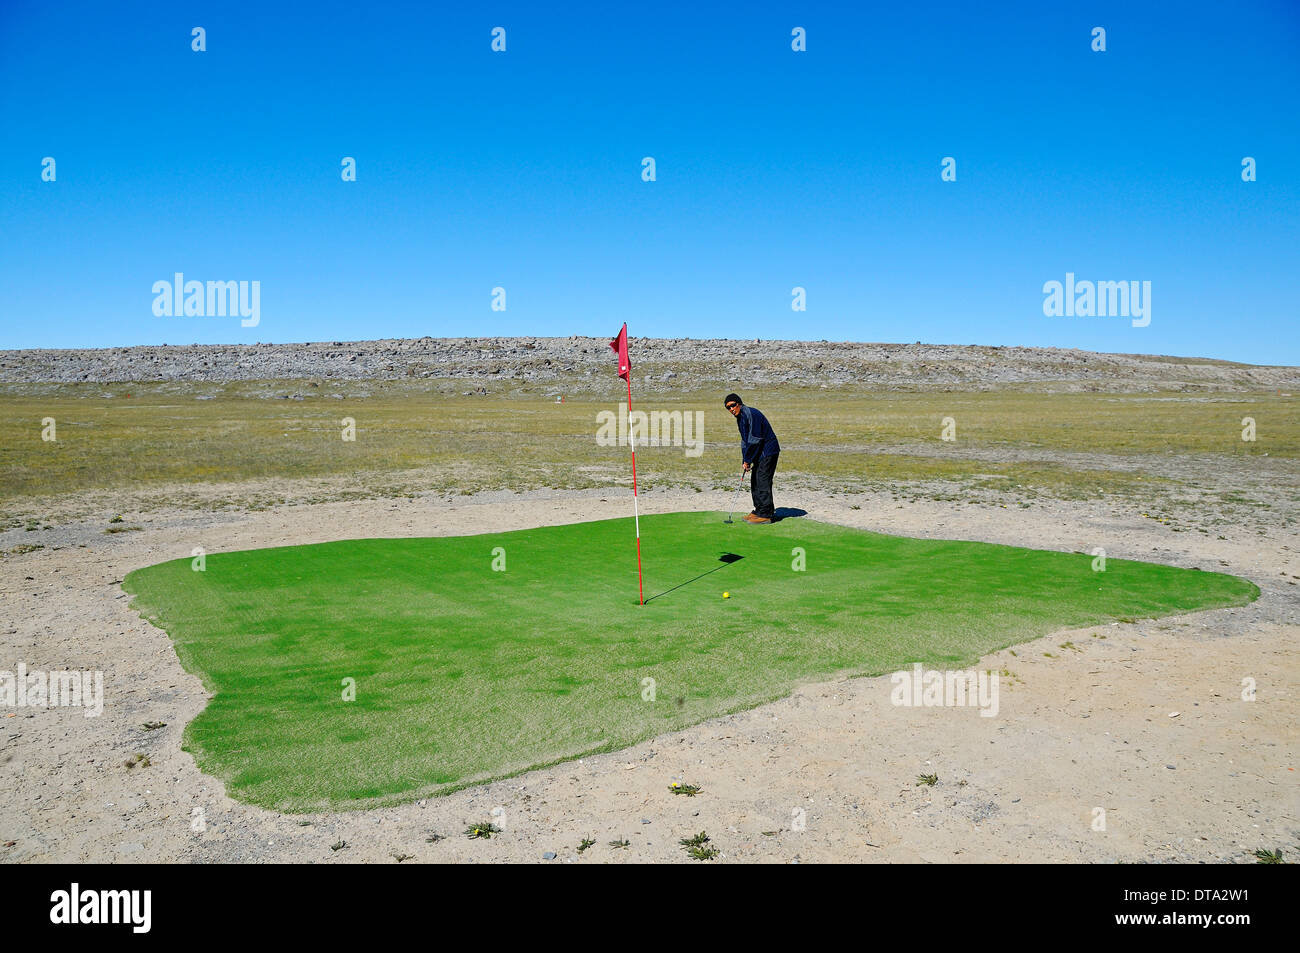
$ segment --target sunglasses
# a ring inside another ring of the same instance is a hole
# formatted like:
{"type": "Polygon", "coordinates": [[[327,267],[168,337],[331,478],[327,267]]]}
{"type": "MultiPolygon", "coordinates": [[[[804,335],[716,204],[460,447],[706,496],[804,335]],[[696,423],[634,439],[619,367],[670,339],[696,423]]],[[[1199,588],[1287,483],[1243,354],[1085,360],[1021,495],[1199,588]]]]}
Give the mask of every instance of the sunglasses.
{"type": "Polygon", "coordinates": [[[724,405],[726,409],[730,410],[735,408],[739,406],[738,404],[734,403],[729,403],[724,405]]]}

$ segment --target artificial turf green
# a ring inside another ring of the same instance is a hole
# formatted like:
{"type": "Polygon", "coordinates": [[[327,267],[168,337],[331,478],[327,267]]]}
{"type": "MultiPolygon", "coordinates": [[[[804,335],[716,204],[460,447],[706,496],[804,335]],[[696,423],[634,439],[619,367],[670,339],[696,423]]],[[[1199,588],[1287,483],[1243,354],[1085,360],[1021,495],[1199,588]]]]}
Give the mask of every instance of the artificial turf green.
{"type": "Polygon", "coordinates": [[[1095,573],[1092,557],[976,543],[885,536],[796,518],[765,526],[723,523],[721,514],[694,512],[642,517],[646,605],[639,606],[631,518],[466,537],[368,539],[207,555],[204,572],[182,559],[136,570],[123,581],[136,609],[171,635],[183,666],[200,676],[215,697],[186,730],[185,745],[203,769],[223,778],[231,796],[262,806],[292,811],[380,805],[446,791],[587,753],[610,749],[786,694],[799,681],[840,673],[881,674],[918,662],[935,667],[966,667],[988,652],[1066,627],[1248,603],[1259,594],[1253,583],[1232,576],[1115,559],[1095,573]],[[355,700],[344,700],[344,679],[355,679],[355,700]]]}

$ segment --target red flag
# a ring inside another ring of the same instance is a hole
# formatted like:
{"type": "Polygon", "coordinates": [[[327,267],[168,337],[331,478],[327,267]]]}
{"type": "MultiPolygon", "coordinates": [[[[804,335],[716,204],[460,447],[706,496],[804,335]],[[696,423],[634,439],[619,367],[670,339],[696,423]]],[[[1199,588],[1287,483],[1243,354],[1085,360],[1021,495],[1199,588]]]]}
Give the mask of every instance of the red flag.
{"type": "Polygon", "coordinates": [[[610,342],[610,347],[618,355],[618,376],[630,382],[630,361],[628,352],[627,329],[625,322],[616,338],[610,342]]]}

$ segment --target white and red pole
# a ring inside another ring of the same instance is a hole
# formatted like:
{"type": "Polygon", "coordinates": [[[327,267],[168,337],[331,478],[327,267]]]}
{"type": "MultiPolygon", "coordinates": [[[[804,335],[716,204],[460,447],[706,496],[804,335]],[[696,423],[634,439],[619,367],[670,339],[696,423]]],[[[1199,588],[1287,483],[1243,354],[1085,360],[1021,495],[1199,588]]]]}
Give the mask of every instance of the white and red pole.
{"type": "Polygon", "coordinates": [[[635,433],[631,423],[632,401],[629,370],[627,377],[628,396],[629,442],[631,448],[634,504],[634,516],[636,531],[636,541],[638,565],[639,604],[644,605],[641,553],[639,529],[639,508],[637,486],[635,451],[635,433]]]}
{"type": "Polygon", "coordinates": [[[627,326],[625,322],[615,339],[610,342],[610,347],[617,354],[619,365],[619,375],[627,381],[628,399],[629,443],[632,455],[632,470],[638,570],[639,604],[644,605],[644,594],[639,526],[639,508],[635,456],[635,434],[631,425],[632,402],[630,358],[628,351],[627,326]]]}

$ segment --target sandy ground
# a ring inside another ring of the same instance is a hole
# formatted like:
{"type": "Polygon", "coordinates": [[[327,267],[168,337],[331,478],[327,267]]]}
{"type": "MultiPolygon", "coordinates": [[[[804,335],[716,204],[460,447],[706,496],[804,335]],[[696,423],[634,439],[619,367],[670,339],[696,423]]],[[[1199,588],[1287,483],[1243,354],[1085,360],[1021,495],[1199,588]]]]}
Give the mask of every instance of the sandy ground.
{"type": "MultiPolygon", "coordinates": [[[[1,861],[329,862],[461,861],[613,862],[688,861],[677,839],[707,830],[723,861],[1114,861],[1253,862],[1257,848],[1300,852],[1296,638],[1300,631],[1300,532],[1239,525],[1221,531],[1226,539],[1172,529],[1144,517],[1136,506],[1042,501],[1029,508],[893,500],[889,495],[786,494],[777,503],[807,509],[809,518],[892,533],[979,540],[1143,559],[1237,573],[1259,584],[1262,597],[1248,607],[1060,633],[986,657],[977,666],[1003,672],[997,717],[980,717],[976,708],[910,708],[891,705],[888,677],[804,684],[790,698],[627,748],[396,809],[286,816],[235,802],[180,749],[182,730],[208,700],[199,680],[181,669],[167,636],[132,613],[118,583],[130,570],[206,548],[209,552],[352,537],[462,534],[628,515],[630,501],[618,490],[297,505],[253,513],[210,515],[163,509],[125,517],[143,530],[105,536],[102,520],[57,526],[58,546],[0,559],[0,668],[103,670],[106,707],[97,719],[75,708],[6,710],[0,721],[0,853],[1,861]],[[490,840],[468,840],[466,825],[487,820],[505,829],[490,840]],[[668,793],[674,780],[703,787],[694,799],[668,793]],[[136,751],[153,763],[128,771],[122,764],[136,751]],[[1247,677],[1257,686],[1254,701],[1242,699],[1247,677]],[[934,773],[938,784],[918,787],[917,776],[934,773]],[[159,731],[140,730],[145,721],[167,722],[159,731]],[[578,855],[584,836],[597,844],[578,855]]],[[[646,512],[726,508],[729,493],[645,494],[646,512]]]]}

